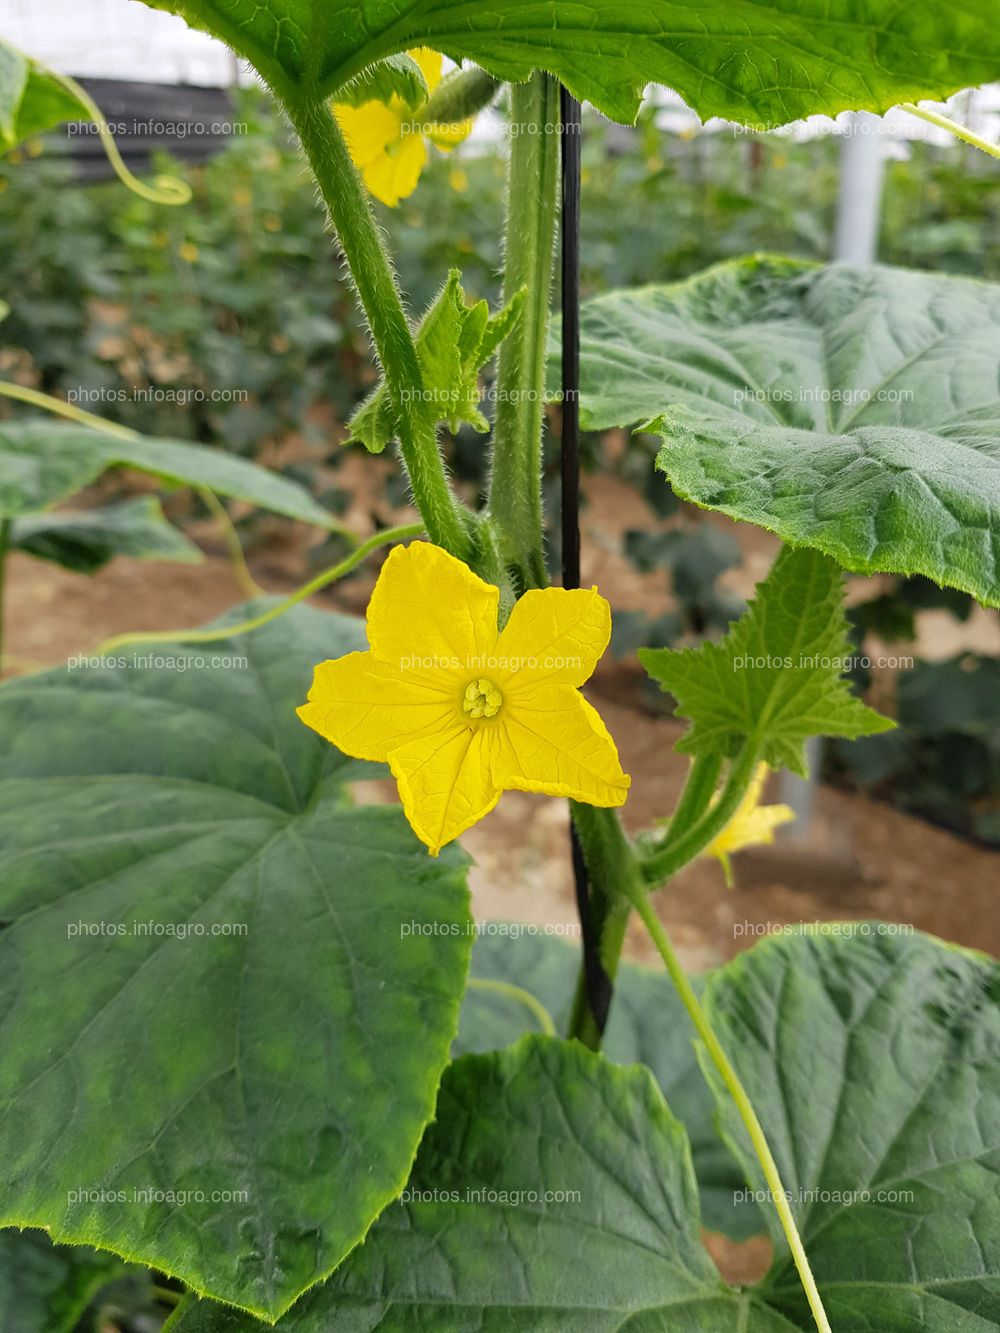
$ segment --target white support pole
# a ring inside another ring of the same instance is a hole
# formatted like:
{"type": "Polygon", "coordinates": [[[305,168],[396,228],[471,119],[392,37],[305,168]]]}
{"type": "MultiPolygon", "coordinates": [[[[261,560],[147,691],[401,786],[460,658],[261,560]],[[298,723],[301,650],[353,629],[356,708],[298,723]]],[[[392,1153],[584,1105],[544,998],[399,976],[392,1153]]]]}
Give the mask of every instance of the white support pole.
{"type": "MultiPolygon", "coordinates": [[[[876,262],[880,224],[884,161],[882,151],[881,118],[866,112],[850,113],[850,123],[842,137],[840,191],[833,250],[834,260],[861,265],[876,262]]],[[[795,811],[796,820],[789,828],[789,835],[803,841],[809,836],[816,791],[822,760],[822,744],[820,738],[813,738],[806,744],[810,776],[805,781],[786,771],[780,777],[780,798],[795,811]]]]}

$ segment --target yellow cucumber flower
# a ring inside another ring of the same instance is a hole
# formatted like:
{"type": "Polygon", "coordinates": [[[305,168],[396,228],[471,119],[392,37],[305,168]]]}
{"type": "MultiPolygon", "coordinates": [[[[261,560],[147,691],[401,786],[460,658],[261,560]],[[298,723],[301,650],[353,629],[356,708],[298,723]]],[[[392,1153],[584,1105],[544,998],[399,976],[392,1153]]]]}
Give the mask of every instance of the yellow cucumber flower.
{"type": "Polygon", "coordinates": [[[768,806],[760,805],[760,799],[769,768],[766,763],[759,763],[742,800],[729,822],[705,849],[705,854],[715,856],[722,865],[728,887],[734,887],[730,855],[751,845],[770,845],[773,841],[774,831],[777,827],[794,819],[794,811],[786,804],[780,803],[768,806]]]}
{"type": "Polygon", "coordinates": [[[579,691],[609,643],[611,610],[596,590],[532,589],[518,601],[504,630],[497,629],[498,591],[445,551],[427,542],[395,547],[382,568],[367,610],[368,650],[318,664],[307,703],[296,711],[304,722],[351,757],[387,762],[396,780],[406,817],[432,855],[492,810],[504,790],[540,792],[607,807],[623,805],[631,781],[622,770],[615,745],[597,712],[579,691]]]}
{"type": "MultiPolygon", "coordinates": [[[[424,136],[444,151],[449,151],[468,136],[472,126],[471,119],[452,125],[421,126],[418,116],[397,93],[386,102],[374,100],[355,106],[335,102],[334,110],[352,158],[371,194],[391,208],[413,193],[428,155],[424,136]]],[[[407,52],[420,68],[430,93],[434,92],[442,77],[442,56],[428,47],[407,52]]]]}

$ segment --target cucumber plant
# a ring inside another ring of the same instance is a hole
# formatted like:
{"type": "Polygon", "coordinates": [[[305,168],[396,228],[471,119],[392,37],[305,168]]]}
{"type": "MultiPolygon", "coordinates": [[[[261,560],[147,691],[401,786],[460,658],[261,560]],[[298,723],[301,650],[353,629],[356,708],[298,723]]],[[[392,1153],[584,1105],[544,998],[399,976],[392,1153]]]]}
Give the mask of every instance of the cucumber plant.
{"type": "MultiPolygon", "coordinates": [[[[614,119],[633,120],[647,82],[675,87],[700,114],[765,128],[803,115],[941,96],[998,74],[1000,35],[976,4],[725,2],[695,11],[669,0],[367,1],[156,0],[249,60],[295,128],[354,282],[383,378],[351,423],[355,439],[373,452],[396,448],[429,541],[395,546],[361,623],[304,607],[253,607],[171,640],[183,670],[110,661],[101,672],[28,676],[0,689],[1,918],[0,1223],[80,1249],[74,1282],[106,1251],[170,1278],[171,1333],[246,1333],[266,1322],[287,1330],[738,1330],[742,1331],[1000,1328],[1000,986],[992,960],[876,921],[780,936],[694,983],[683,974],[655,897],[693,857],[735,847],[769,822],[755,800],[767,768],[803,773],[809,738],[871,736],[891,726],[850,693],[841,571],[915,573],[998,606],[999,290],[987,284],[879,269],[826,268],[764,256],[723,265],[682,283],[565,302],[562,361],[586,427],[635,426],[663,441],[656,462],[679,497],[777,533],[785,545],[743,616],[715,643],[642,652],[647,672],[677,699],[689,776],[674,812],[644,837],[627,837],[617,813],[630,788],[605,725],[578,692],[611,634],[600,594],[573,587],[573,509],[564,514],[569,587],[549,587],[543,543],[541,436],[559,339],[549,319],[560,168],[572,199],[574,96],[614,119]],[[510,146],[502,303],[467,303],[455,272],[421,319],[411,321],[365,193],[403,197],[433,143],[448,148],[505,83],[510,146]],[[456,837],[511,787],[570,796],[585,959],[527,940],[477,942],[456,837]],[[442,423],[484,434],[490,480],[486,506],[474,513],[452,491],[437,437],[442,423]],[[769,1233],[774,1261],[759,1284],[725,1283],[700,1242],[701,1223],[736,1236],[769,1233]],[[631,914],[647,928],[670,980],[619,963],[631,914]],[[352,805],[348,784],[390,766],[403,807],[352,805]],[[480,411],[479,373],[497,356],[493,420],[480,411]],[[437,50],[462,66],[438,85],[437,50]]],[[[61,474],[75,437],[22,426],[21,473],[61,474]]],[[[64,1291],[47,1327],[71,1328],[80,1307],[64,1291]]],[[[565,294],[572,296],[572,222],[563,237],[565,294]]],[[[20,1250],[9,1232],[6,1285],[15,1290],[20,1250]]]]}

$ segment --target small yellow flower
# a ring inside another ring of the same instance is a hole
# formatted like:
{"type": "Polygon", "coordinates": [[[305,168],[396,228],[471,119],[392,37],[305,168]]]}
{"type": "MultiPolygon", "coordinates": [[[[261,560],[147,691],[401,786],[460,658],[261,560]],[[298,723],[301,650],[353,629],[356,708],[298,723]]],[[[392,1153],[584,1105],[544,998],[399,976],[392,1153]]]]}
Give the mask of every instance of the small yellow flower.
{"type": "MultiPolygon", "coordinates": [[[[450,151],[468,135],[472,126],[471,119],[452,125],[423,126],[414,112],[399,95],[393,94],[387,103],[377,100],[368,101],[356,107],[340,103],[334,104],[334,110],[353,160],[370,192],[390,208],[413,193],[428,155],[424,136],[444,151],[450,151]]],[[[408,53],[420,68],[431,94],[442,78],[442,55],[428,48],[419,48],[408,53]]]]}
{"type": "Polygon", "coordinates": [[[608,644],[611,611],[596,590],[532,589],[518,601],[504,630],[497,631],[498,591],[441,548],[422,541],[393,549],[383,567],[369,603],[367,625],[370,649],[317,665],[308,703],[296,711],[305,723],[350,756],[389,763],[408,821],[433,854],[492,810],[504,790],[539,792],[606,807],[623,805],[631,781],[621,768],[615,745],[600,717],[579,691],[608,644]]]}
{"type": "Polygon", "coordinates": [[[757,767],[741,803],[728,823],[706,848],[704,853],[716,857],[722,865],[727,886],[734,887],[730,855],[750,845],[768,845],[772,843],[775,828],[794,819],[796,815],[788,805],[781,803],[768,806],[760,805],[760,799],[768,771],[768,765],[762,762],[757,767]]]}
{"type": "Polygon", "coordinates": [[[199,256],[199,249],[195,243],[188,241],[184,241],[178,248],[178,254],[181,259],[188,263],[192,264],[196,262],[199,256]]]}
{"type": "Polygon", "coordinates": [[[469,184],[469,179],[467,173],[462,169],[458,167],[453,167],[449,172],[448,179],[449,184],[452,190],[457,193],[464,193],[468,190],[469,184]]]}

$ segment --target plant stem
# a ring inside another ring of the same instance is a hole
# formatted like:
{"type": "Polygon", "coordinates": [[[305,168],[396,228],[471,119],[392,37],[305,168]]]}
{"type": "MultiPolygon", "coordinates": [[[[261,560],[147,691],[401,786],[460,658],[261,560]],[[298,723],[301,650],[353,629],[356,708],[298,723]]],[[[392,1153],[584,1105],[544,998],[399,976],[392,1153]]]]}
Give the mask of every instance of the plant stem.
{"type": "Polygon", "coordinates": [[[1000,146],[983,138],[959,123],[939,113],[922,108],[912,103],[901,103],[900,108],[908,113],[950,133],[955,137],[995,158],[1000,158],[1000,146]]]}
{"type": "MultiPolygon", "coordinates": [[[[721,756],[713,755],[699,755],[692,760],[682,792],[670,821],[670,829],[686,830],[702,819],[717,785],[722,766],[721,756]]],[[[670,841],[668,833],[664,846],[670,841]]]]}
{"type": "Polygon", "coordinates": [[[385,249],[382,245],[368,201],[335,118],[325,101],[302,105],[289,101],[284,106],[299,136],[324,199],[352,275],[396,411],[401,450],[413,494],[431,539],[459,558],[467,561],[472,551],[471,517],[453,497],[434,430],[416,426],[406,407],[410,401],[420,401],[424,386],[415,344],[385,249]]]}
{"type": "Polygon", "coordinates": [[[551,76],[537,71],[527,83],[510,85],[510,119],[517,132],[512,139],[508,177],[503,301],[507,302],[522,288],[527,289],[527,302],[520,322],[500,348],[488,507],[503,537],[505,558],[516,575],[519,591],[548,584],[543,547],[541,486],[546,354],[554,248],[559,160],[557,126],[559,101],[559,86],[551,76]]]}
{"type": "Polygon", "coordinates": [[[514,984],[492,979],[469,977],[467,983],[467,989],[485,991],[500,995],[518,1002],[531,1012],[542,1032],[549,1036],[557,1036],[555,1025],[547,1009],[531,992],[514,984]]]}
{"type": "Polygon", "coordinates": [[[13,520],[9,517],[2,517],[0,521],[0,679],[2,679],[4,660],[3,654],[4,642],[5,601],[6,567],[13,526],[13,520]]]}
{"type": "MultiPolygon", "coordinates": [[[[752,739],[747,742],[732,764],[726,783],[719,798],[696,823],[675,833],[681,824],[675,817],[664,843],[642,861],[642,870],[646,881],[655,885],[669,878],[703,851],[731,820],[746,792],[758,762],[758,746],[752,739]]],[[[699,782],[703,781],[709,772],[707,764],[699,773],[699,782]]]]}
{"type": "Polygon", "coordinates": [[[256,583],[248,567],[239,534],[224,504],[212,491],[206,488],[198,488],[198,495],[216,519],[221,537],[238,583],[248,597],[255,598],[264,595],[264,590],[256,583]]]}
{"type": "Polygon", "coordinates": [[[581,914],[581,927],[584,933],[582,962],[573,1003],[568,1034],[593,1050],[599,1050],[607,1020],[624,937],[631,908],[626,886],[646,892],[640,865],[624,832],[616,811],[571,802],[571,814],[587,871],[588,911],[581,914]]]}
{"type": "Polygon", "coordinates": [[[125,646],[137,644],[223,641],[254,630],[278,618],[294,606],[351,571],[372,551],[384,545],[422,534],[424,530],[424,523],[414,523],[383,530],[373,535],[337,564],[320,573],[281,602],[249,620],[215,630],[202,629],[125,633],[106,640],[95,651],[97,655],[104,655],[125,646]]]}
{"type": "Polygon", "coordinates": [[[720,1043],[673,949],[671,942],[644,889],[632,888],[631,900],[643,921],[663,960],[669,975],[708,1053],[732,1096],[761,1166],[783,1231],[788,1243],[818,1330],[822,1333],[831,1333],[830,1325],[796,1224],[778,1168],[757,1115],[743,1086],[720,1043]]]}

